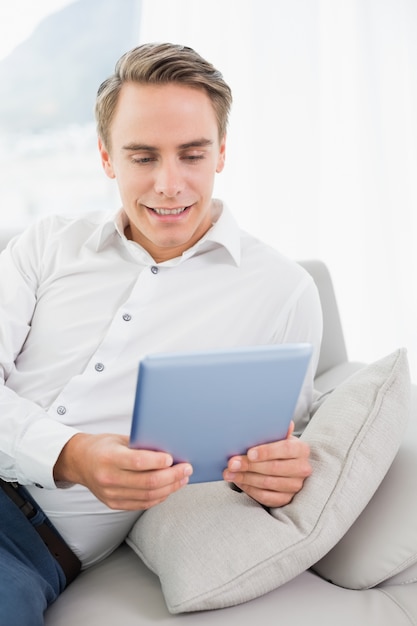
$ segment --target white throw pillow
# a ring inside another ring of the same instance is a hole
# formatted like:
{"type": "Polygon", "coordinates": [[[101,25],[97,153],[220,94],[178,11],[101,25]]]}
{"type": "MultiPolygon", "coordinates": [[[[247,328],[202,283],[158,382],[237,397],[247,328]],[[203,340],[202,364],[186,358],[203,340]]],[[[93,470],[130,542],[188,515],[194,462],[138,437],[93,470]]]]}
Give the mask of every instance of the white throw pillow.
{"type": "Polygon", "coordinates": [[[337,388],[318,409],[302,436],[311,446],[312,475],[289,505],[269,512],[243,493],[236,493],[224,482],[191,485],[171,496],[163,503],[145,512],[133,527],[126,541],[151,570],[159,576],[168,609],[172,613],[220,608],[241,603],[264,594],[293,578],[316,563],[341,539],[369,501],[388,470],[399,447],[409,411],[410,380],[405,350],[400,350],[359,371],[337,388]]]}

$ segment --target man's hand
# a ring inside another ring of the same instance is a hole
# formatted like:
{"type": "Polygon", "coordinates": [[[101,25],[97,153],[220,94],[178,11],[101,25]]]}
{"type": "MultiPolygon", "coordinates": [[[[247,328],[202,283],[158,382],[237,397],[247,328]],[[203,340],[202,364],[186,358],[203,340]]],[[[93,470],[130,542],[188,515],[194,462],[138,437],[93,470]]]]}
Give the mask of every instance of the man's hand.
{"type": "Polygon", "coordinates": [[[135,510],[147,509],[163,501],[171,494],[187,484],[192,471],[191,465],[187,463],[173,465],[173,458],[168,453],[129,449],[127,436],[109,434],[95,435],[80,433],[72,437],[64,447],[54,467],[54,481],[65,481],[84,485],[100,500],[112,509],[135,510]]]}
{"type": "Polygon", "coordinates": [[[229,461],[223,476],[225,480],[232,482],[250,496],[266,507],[280,507],[288,504],[301,489],[306,478],[311,474],[312,470],[309,460],[310,451],[308,445],[292,435],[294,428],[294,423],[292,422],[285,440],[275,442],[250,448],[246,455],[232,457],[229,461]]]}

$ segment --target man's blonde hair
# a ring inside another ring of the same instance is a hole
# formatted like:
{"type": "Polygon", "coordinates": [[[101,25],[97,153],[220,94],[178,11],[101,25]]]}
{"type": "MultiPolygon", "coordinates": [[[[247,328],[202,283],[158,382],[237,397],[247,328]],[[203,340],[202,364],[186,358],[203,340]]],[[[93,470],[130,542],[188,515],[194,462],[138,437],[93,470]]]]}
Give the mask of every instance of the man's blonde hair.
{"type": "Polygon", "coordinates": [[[231,89],[224,80],[220,72],[191,48],[185,46],[166,43],[160,44],[146,44],[136,47],[123,55],[119,60],[116,65],[114,74],[104,81],[98,89],[95,110],[98,134],[108,150],[110,149],[110,129],[122,85],[127,82],[132,82],[142,84],[161,84],[176,83],[205,91],[212,102],[217,120],[220,140],[225,135],[232,101],[231,89]]]}

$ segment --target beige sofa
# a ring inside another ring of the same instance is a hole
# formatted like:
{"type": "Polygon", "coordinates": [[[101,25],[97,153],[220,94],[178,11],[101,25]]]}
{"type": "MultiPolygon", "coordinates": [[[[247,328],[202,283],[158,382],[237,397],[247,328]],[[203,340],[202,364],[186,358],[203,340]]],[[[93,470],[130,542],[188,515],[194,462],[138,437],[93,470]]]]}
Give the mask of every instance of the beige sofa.
{"type": "MultiPolygon", "coordinates": [[[[400,449],[390,469],[370,502],[353,526],[351,535],[359,541],[377,541],[379,527],[388,524],[392,547],[402,565],[395,574],[374,587],[367,589],[347,589],[329,582],[310,569],[263,596],[233,607],[215,610],[171,615],[167,608],[158,577],[150,571],[127,545],[122,545],[107,559],[81,574],[48,610],[45,619],[46,626],[78,626],[85,624],[136,626],[191,625],[227,624],[241,626],[263,623],[320,626],[417,626],[417,510],[415,502],[417,487],[417,388],[412,387],[411,414],[400,449]]],[[[303,264],[312,275],[319,289],[324,313],[324,337],[315,388],[324,392],[331,390],[364,365],[348,361],[344,339],[331,278],[323,262],[311,261],[303,264]]],[[[4,236],[0,243],[0,250],[8,237],[4,236]]],[[[344,564],[342,556],[339,566],[343,571],[344,564]]]]}

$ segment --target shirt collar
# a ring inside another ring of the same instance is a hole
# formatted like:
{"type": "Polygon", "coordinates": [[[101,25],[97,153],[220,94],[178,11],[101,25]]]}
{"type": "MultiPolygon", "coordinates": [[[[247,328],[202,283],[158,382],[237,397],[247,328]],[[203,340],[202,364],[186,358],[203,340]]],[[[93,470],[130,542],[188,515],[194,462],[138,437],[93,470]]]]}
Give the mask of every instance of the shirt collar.
{"type": "Polygon", "coordinates": [[[86,242],[86,245],[95,251],[98,252],[102,251],[114,238],[120,234],[119,229],[117,224],[120,211],[116,214],[109,212],[105,212],[103,215],[101,220],[96,228],[86,242]]]}
{"type": "MultiPolygon", "coordinates": [[[[237,266],[240,264],[241,253],[240,244],[240,229],[232,214],[226,205],[221,200],[213,200],[214,214],[214,218],[213,225],[201,239],[193,246],[184,252],[181,257],[165,262],[164,265],[176,265],[195,255],[203,253],[219,246],[226,249],[237,266]]],[[[102,222],[92,235],[89,241],[96,251],[98,252],[105,248],[107,244],[114,240],[115,236],[119,237],[128,244],[134,243],[125,238],[124,231],[128,223],[127,216],[122,208],[115,214],[106,214],[102,222]]],[[[149,254],[137,244],[133,244],[144,252],[151,262],[153,261],[149,254]]]]}
{"type": "Polygon", "coordinates": [[[214,220],[212,226],[202,238],[193,246],[184,252],[182,256],[184,260],[191,257],[219,246],[226,249],[237,266],[240,264],[241,254],[240,233],[240,229],[231,212],[225,204],[219,200],[214,200],[214,220]]]}

